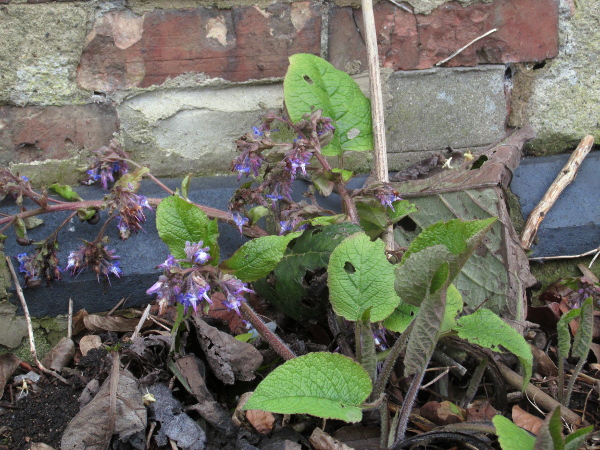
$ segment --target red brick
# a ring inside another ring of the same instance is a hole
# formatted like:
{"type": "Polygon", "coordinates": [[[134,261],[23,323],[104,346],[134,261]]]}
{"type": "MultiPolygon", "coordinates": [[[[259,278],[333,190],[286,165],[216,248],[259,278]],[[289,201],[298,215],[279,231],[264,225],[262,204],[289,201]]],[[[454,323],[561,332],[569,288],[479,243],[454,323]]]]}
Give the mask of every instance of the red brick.
{"type": "Polygon", "coordinates": [[[78,69],[78,82],[81,87],[92,90],[111,91],[125,87],[138,86],[147,87],[188,72],[202,72],[210,77],[220,77],[234,82],[283,76],[287,68],[289,55],[302,52],[320,54],[321,24],[319,6],[308,2],[275,3],[263,9],[256,7],[235,7],[229,10],[202,7],[192,10],[156,10],[145,14],[143,18],[143,32],[138,41],[131,40],[119,47],[114,41],[129,28],[136,30],[138,20],[129,13],[108,13],[115,15],[100,20],[90,35],[78,69]],[[119,20],[122,25],[120,30],[113,24],[119,20]]]}
{"type": "Polygon", "coordinates": [[[21,163],[51,159],[64,159],[72,156],[84,149],[93,150],[107,144],[118,129],[118,117],[114,108],[103,105],[90,104],[83,106],[17,107],[13,106],[0,106],[0,164],[6,165],[10,162],[21,163]]]}
{"type": "MultiPolygon", "coordinates": [[[[535,62],[556,56],[558,52],[558,3],[554,0],[497,0],[488,4],[476,4],[465,7],[455,2],[443,4],[428,15],[414,15],[387,2],[381,2],[374,6],[380,57],[383,66],[396,70],[409,70],[430,68],[477,37],[494,28],[498,30],[469,47],[448,62],[446,66],[473,66],[479,64],[498,64],[520,62],[535,62]]],[[[356,60],[366,64],[366,52],[364,43],[355,23],[363,30],[361,11],[348,8],[335,8],[330,19],[330,38],[329,53],[332,64],[343,70],[356,60]]]]}

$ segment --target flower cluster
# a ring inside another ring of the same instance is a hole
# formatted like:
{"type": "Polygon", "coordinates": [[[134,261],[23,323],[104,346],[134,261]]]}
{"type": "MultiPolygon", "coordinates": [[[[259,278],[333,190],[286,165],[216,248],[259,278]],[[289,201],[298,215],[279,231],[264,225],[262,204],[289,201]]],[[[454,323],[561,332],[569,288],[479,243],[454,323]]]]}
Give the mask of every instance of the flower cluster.
{"type": "Polygon", "coordinates": [[[55,240],[51,239],[38,246],[37,250],[32,254],[22,253],[17,256],[19,263],[19,272],[22,273],[27,287],[38,287],[44,279],[48,283],[54,280],[61,280],[61,272],[57,255],[58,245],[55,240]]]}
{"type": "Polygon", "coordinates": [[[119,186],[113,188],[111,198],[109,201],[109,212],[118,211],[118,228],[121,239],[126,240],[131,234],[143,229],[142,226],[146,221],[146,217],[144,213],[144,208],[153,211],[145,196],[138,195],[133,192],[133,187],[126,189],[119,186]]]}
{"type": "Polygon", "coordinates": [[[245,300],[243,293],[247,292],[254,293],[242,281],[231,275],[223,274],[215,267],[207,264],[211,259],[209,246],[204,246],[202,241],[193,244],[188,241],[185,245],[184,252],[186,256],[184,259],[177,259],[171,254],[166,261],[158,266],[163,272],[156,283],[147,290],[148,295],[156,294],[159,306],[159,314],[163,313],[167,306],[177,303],[182,304],[186,313],[191,306],[195,314],[203,301],[206,307],[213,304],[209,294],[211,290],[220,288],[226,296],[223,305],[239,314],[241,305],[245,300]]]}
{"type": "Polygon", "coordinates": [[[108,250],[104,242],[96,243],[83,241],[86,243],[76,251],[72,251],[68,257],[68,263],[64,270],[70,271],[73,276],[80,274],[84,269],[89,268],[95,272],[99,282],[101,275],[105,277],[106,281],[110,282],[110,275],[115,275],[118,279],[122,273],[119,262],[119,256],[115,254],[115,250],[108,250]]]}
{"type": "Polygon", "coordinates": [[[587,298],[591,297],[596,305],[600,307],[600,288],[597,284],[585,277],[582,277],[578,279],[568,279],[570,282],[569,286],[574,288],[573,290],[567,298],[568,305],[573,309],[576,308],[580,308],[583,303],[587,298]]]}
{"type": "Polygon", "coordinates": [[[115,182],[115,176],[122,176],[128,172],[129,168],[126,161],[129,157],[127,153],[122,149],[120,144],[117,140],[113,139],[108,146],[104,146],[97,150],[88,170],[86,172],[88,176],[87,180],[82,181],[83,184],[90,185],[100,180],[101,185],[104,190],[108,190],[108,182],[115,182]]]}

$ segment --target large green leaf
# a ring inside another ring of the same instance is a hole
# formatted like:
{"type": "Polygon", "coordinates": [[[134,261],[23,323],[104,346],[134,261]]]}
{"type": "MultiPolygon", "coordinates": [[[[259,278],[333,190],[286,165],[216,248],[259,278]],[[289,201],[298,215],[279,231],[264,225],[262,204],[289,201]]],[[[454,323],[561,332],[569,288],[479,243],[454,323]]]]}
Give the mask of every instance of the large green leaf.
{"type": "Polygon", "coordinates": [[[400,301],[394,290],[394,267],[388,261],[385,254],[385,245],[381,240],[371,241],[367,235],[361,232],[351,236],[338,245],[332,253],[328,264],[328,283],[331,303],[334,310],[337,314],[351,321],[359,321],[364,311],[370,308],[370,321],[375,322],[383,320],[392,313],[400,301]]]}
{"type": "Polygon", "coordinates": [[[231,258],[222,262],[219,266],[223,271],[234,275],[244,282],[252,282],[267,275],[272,271],[283,256],[289,242],[302,234],[302,232],[297,232],[282,236],[265,236],[254,239],[246,243],[235,252],[231,258]]]}
{"type": "Polygon", "coordinates": [[[594,309],[592,297],[586,299],[581,308],[581,317],[579,325],[573,341],[572,356],[580,358],[587,358],[592,342],[594,322],[594,309]]]}
{"type": "Polygon", "coordinates": [[[347,74],[334,68],[330,63],[314,55],[308,54],[295,54],[289,58],[290,64],[284,80],[284,95],[286,107],[290,118],[294,122],[301,120],[304,115],[318,109],[323,110],[323,116],[329,117],[334,120],[335,130],[334,137],[331,143],[322,150],[326,156],[340,155],[345,150],[364,151],[373,149],[372,127],[370,101],[362,92],[354,80],[347,74]]]}
{"type": "Polygon", "coordinates": [[[157,208],[156,223],[160,238],[167,244],[172,255],[179,260],[186,257],[184,250],[186,241],[193,242],[203,241],[205,246],[209,246],[213,264],[217,264],[219,257],[219,250],[217,241],[218,235],[218,226],[217,221],[211,221],[201,209],[177,195],[163,199],[157,208]]]}
{"type": "Polygon", "coordinates": [[[347,422],[359,422],[362,418],[361,404],[366,400],[372,388],[368,373],[357,363],[344,355],[322,352],[309,354],[287,361],[272,372],[261,382],[245,405],[244,409],[256,409],[284,414],[310,414],[322,418],[343,420],[347,422]]]}
{"type": "Polygon", "coordinates": [[[419,310],[419,308],[408,304],[403,301],[401,301],[392,314],[385,319],[383,323],[385,328],[391,331],[399,332],[401,333],[405,331],[408,326],[414,319],[419,310]]]}
{"type": "Polygon", "coordinates": [[[496,415],[492,420],[495,427],[496,431],[502,450],[532,450],[535,442],[535,437],[530,434],[525,430],[519,427],[508,419],[500,415],[496,415]]]}
{"type": "Polygon", "coordinates": [[[501,351],[499,345],[517,356],[525,372],[522,389],[524,390],[529,382],[532,372],[533,358],[529,344],[525,340],[518,332],[507,324],[496,314],[492,311],[485,309],[479,309],[475,313],[459,318],[455,329],[458,333],[459,337],[467,340],[472,343],[497,351],[501,351]]]}
{"type": "Polygon", "coordinates": [[[328,294],[326,280],[326,271],[330,256],[335,247],[347,237],[359,231],[361,227],[351,224],[343,223],[319,227],[305,231],[299,238],[292,242],[293,248],[287,250],[285,254],[272,273],[268,275],[266,279],[260,279],[253,283],[256,292],[282,311],[296,320],[303,320],[322,316],[328,302],[328,294]]]}

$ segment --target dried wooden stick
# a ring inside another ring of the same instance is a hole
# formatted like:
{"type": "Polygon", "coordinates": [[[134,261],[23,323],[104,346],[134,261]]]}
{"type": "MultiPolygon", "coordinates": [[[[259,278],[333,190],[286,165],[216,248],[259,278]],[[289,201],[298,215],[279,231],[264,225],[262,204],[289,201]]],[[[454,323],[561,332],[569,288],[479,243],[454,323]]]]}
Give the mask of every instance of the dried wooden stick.
{"type": "MultiPolygon", "coordinates": [[[[558,407],[560,407],[561,417],[570,425],[577,425],[582,424],[581,417],[570,409],[561,404],[556,400],[532,384],[530,383],[525,390],[526,394],[531,397],[543,408],[547,411],[552,411],[558,407]]],[[[505,381],[515,389],[522,389],[523,377],[514,372],[501,362],[497,361],[496,363],[505,381]]]]}
{"type": "Polygon", "coordinates": [[[35,343],[31,319],[22,289],[10,257],[5,257],[7,264],[9,268],[16,292],[22,307],[26,321],[30,346],[30,352],[35,363],[41,371],[52,376],[53,376],[65,384],[70,385],[70,383],[59,374],[43,366],[38,358],[35,343]]]}
{"type": "Polygon", "coordinates": [[[534,239],[540,225],[546,215],[563,191],[576,177],[579,167],[591,149],[594,142],[594,137],[590,135],[586,135],[582,140],[552,184],[538,204],[530,214],[526,223],[521,236],[521,246],[525,249],[529,249],[534,239]]]}
{"type": "Polygon", "coordinates": [[[144,324],[148,318],[151,309],[151,305],[149,304],[144,311],[133,333],[131,338],[132,340],[138,337],[140,331],[144,324]]]}
{"type": "MultiPolygon", "coordinates": [[[[372,0],[361,0],[361,4],[363,19],[365,30],[365,37],[370,84],[372,122],[372,126],[374,147],[374,167],[373,174],[379,182],[387,183],[389,180],[384,117],[384,109],[380,71],[376,31],[372,0]]],[[[394,250],[393,227],[389,226],[384,232],[383,237],[387,250],[394,250]]]]}
{"type": "MultiPolygon", "coordinates": [[[[555,256],[537,257],[527,258],[531,261],[543,261],[547,260],[568,259],[572,259],[584,257],[589,256],[593,254],[598,254],[600,251],[600,247],[596,248],[580,254],[572,255],[561,255],[555,256]]],[[[592,260],[589,267],[591,267],[593,262],[592,260]]]]}
{"type": "Polygon", "coordinates": [[[68,318],[67,333],[67,337],[70,341],[72,339],[73,321],[73,302],[72,298],[69,298],[68,307],[68,318]]]}

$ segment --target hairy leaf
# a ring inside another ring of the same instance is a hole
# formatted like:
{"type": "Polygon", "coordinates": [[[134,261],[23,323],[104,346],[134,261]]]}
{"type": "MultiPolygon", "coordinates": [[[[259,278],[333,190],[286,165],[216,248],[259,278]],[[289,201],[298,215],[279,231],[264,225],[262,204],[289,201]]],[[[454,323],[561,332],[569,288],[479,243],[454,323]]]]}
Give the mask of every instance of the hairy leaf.
{"type": "Polygon", "coordinates": [[[562,427],[560,411],[560,407],[559,407],[546,417],[535,441],[534,450],[564,450],[564,444],[562,436],[562,427]]]}
{"type": "Polygon", "coordinates": [[[449,331],[455,327],[456,323],[456,318],[459,313],[463,311],[463,302],[461,293],[458,290],[453,284],[450,284],[447,289],[446,306],[445,315],[444,313],[443,322],[441,326],[440,333],[444,333],[449,331]]]}
{"type": "Polygon", "coordinates": [[[593,430],[593,425],[585,428],[580,429],[566,436],[564,443],[565,443],[565,450],[576,450],[582,447],[585,447],[585,442],[593,430]]]}
{"type": "Polygon", "coordinates": [[[498,316],[492,311],[485,309],[479,309],[473,314],[461,317],[457,322],[457,326],[455,329],[458,333],[459,337],[484,347],[489,348],[495,351],[501,351],[498,346],[502,346],[512,353],[517,356],[525,372],[522,389],[524,390],[529,382],[532,372],[533,358],[529,344],[525,340],[518,332],[507,324],[498,316]]]}
{"type": "Polygon", "coordinates": [[[302,234],[302,232],[297,232],[282,236],[265,236],[254,239],[246,243],[235,252],[231,258],[222,262],[219,266],[223,271],[234,275],[244,282],[252,282],[265,276],[274,269],[283,256],[289,242],[302,234]]]}
{"type": "Polygon", "coordinates": [[[581,308],[575,308],[562,315],[556,325],[557,329],[558,341],[558,349],[559,357],[563,358],[563,359],[568,357],[571,349],[571,336],[569,328],[569,323],[574,319],[581,316],[581,308]]]}
{"type": "Polygon", "coordinates": [[[389,330],[402,333],[414,319],[419,310],[419,308],[408,304],[403,301],[401,301],[392,314],[385,319],[383,323],[385,328],[389,330]]]}
{"type": "Polygon", "coordinates": [[[594,322],[594,309],[592,297],[586,299],[581,308],[581,317],[578,329],[574,337],[572,355],[579,358],[586,358],[589,352],[592,342],[594,322]]]}
{"type": "Polygon", "coordinates": [[[322,352],[316,352],[295,358],[284,363],[268,375],[257,387],[253,394],[244,406],[244,410],[257,409],[284,414],[310,414],[322,418],[343,420],[349,422],[359,422],[362,418],[361,405],[371,392],[371,383],[368,373],[357,363],[344,355],[322,352]]]}
{"type": "Polygon", "coordinates": [[[156,224],[160,238],[167,244],[172,255],[179,260],[186,257],[184,250],[186,241],[193,242],[203,241],[204,245],[210,247],[211,263],[216,264],[219,258],[219,250],[217,241],[218,233],[217,220],[211,221],[202,210],[179,196],[175,195],[162,200],[157,209],[156,218],[156,224]]]}
{"type": "Polygon", "coordinates": [[[328,268],[328,283],[331,303],[334,310],[337,314],[351,321],[358,321],[363,313],[371,307],[370,319],[374,322],[381,321],[392,313],[400,301],[394,290],[394,268],[388,261],[385,254],[385,245],[381,240],[371,241],[365,233],[357,233],[346,239],[334,249],[330,258],[328,268]]]}
{"type": "Polygon", "coordinates": [[[502,449],[505,450],[532,450],[535,442],[535,437],[516,425],[508,419],[500,415],[496,415],[492,420],[496,429],[496,433],[502,449]]]}
{"type": "Polygon", "coordinates": [[[256,292],[285,313],[297,320],[303,320],[322,316],[328,301],[328,296],[326,279],[327,275],[326,271],[330,256],[334,248],[348,236],[360,231],[360,227],[352,224],[342,223],[317,228],[305,231],[299,238],[292,242],[293,248],[287,250],[285,254],[272,273],[268,275],[266,279],[260,279],[253,283],[256,292]]]}
{"type": "Polygon", "coordinates": [[[309,114],[315,110],[321,109],[323,116],[329,117],[334,120],[335,129],[334,138],[322,151],[324,155],[329,156],[339,155],[344,151],[351,150],[358,151],[373,150],[373,143],[370,101],[364,95],[354,80],[347,74],[334,68],[330,63],[314,55],[308,54],[295,54],[289,58],[290,64],[284,80],[284,94],[286,107],[290,118],[294,122],[301,120],[304,114],[309,114]]]}

